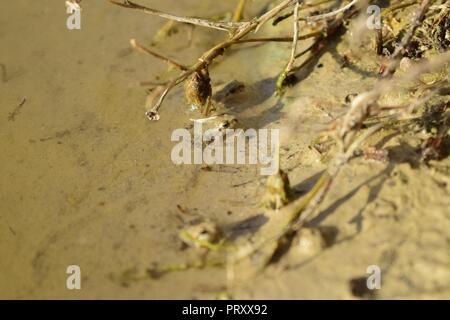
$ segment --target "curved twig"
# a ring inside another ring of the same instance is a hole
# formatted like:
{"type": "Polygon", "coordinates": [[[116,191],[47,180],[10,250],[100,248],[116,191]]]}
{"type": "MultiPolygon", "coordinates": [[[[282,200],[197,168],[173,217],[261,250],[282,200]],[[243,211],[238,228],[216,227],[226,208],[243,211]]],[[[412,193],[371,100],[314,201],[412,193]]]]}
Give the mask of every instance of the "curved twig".
{"type": "Polygon", "coordinates": [[[147,54],[151,55],[168,63],[181,70],[186,70],[189,68],[185,66],[168,57],[162,55],[157,53],[146,47],[137,42],[136,39],[131,39],[130,42],[131,46],[136,49],[147,54]]]}
{"type": "Polygon", "coordinates": [[[351,2],[343,7],[331,12],[323,14],[312,16],[311,16],[304,18],[299,18],[299,20],[304,21],[311,22],[332,18],[339,14],[348,10],[354,5],[358,3],[361,0],[352,0],[351,2]]]}

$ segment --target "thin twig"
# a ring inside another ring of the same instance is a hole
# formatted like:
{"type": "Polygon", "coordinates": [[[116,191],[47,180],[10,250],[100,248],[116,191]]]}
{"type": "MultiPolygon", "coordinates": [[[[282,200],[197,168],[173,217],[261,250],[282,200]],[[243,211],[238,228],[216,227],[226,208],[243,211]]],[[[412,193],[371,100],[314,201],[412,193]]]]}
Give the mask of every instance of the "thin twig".
{"type": "Polygon", "coordinates": [[[352,0],[350,3],[343,7],[334,11],[328,13],[312,16],[307,17],[303,18],[299,18],[299,20],[310,22],[312,22],[327,19],[334,17],[339,14],[348,10],[354,5],[358,3],[361,0],[352,0]]]}
{"type": "Polygon", "coordinates": [[[283,91],[284,83],[289,73],[292,69],[296,58],[296,54],[298,42],[299,32],[299,19],[298,21],[299,7],[300,4],[298,0],[295,5],[294,11],[293,32],[294,33],[293,38],[292,44],[291,55],[287,65],[283,71],[278,78],[276,86],[278,94],[282,95],[283,91]]]}
{"type": "MultiPolygon", "coordinates": [[[[337,1],[335,0],[321,0],[314,3],[307,3],[302,5],[299,9],[299,11],[310,9],[314,7],[319,6],[326,3],[334,1],[337,1]]],[[[282,21],[283,21],[294,15],[294,11],[292,11],[282,16],[276,18],[272,23],[273,26],[275,26],[282,21]]]]}
{"type": "Polygon", "coordinates": [[[246,0],[239,0],[238,6],[236,8],[235,12],[233,16],[233,21],[235,22],[239,22],[242,20],[243,14],[244,9],[246,4],[246,0]]]}
{"type": "Polygon", "coordinates": [[[290,72],[292,68],[295,61],[295,58],[297,49],[299,33],[299,24],[298,19],[299,7],[299,3],[297,0],[294,11],[294,19],[293,28],[294,32],[293,41],[290,59],[286,68],[286,73],[290,72]]]}
{"type": "Polygon", "coordinates": [[[208,20],[190,17],[183,17],[170,14],[151,8],[146,7],[130,1],[128,0],[123,0],[123,2],[116,0],[108,0],[112,3],[119,6],[144,12],[144,13],[158,16],[162,18],[195,25],[206,27],[229,32],[231,34],[242,25],[242,23],[230,22],[213,22],[208,20]]]}
{"type": "Polygon", "coordinates": [[[8,117],[8,121],[15,121],[16,116],[19,115],[24,104],[26,103],[27,99],[28,98],[24,97],[19,104],[11,113],[9,113],[8,117]]]}
{"type": "MultiPolygon", "coordinates": [[[[295,55],[295,59],[300,57],[309,52],[310,56],[299,66],[295,67],[291,67],[290,73],[294,72],[303,68],[307,65],[312,62],[319,52],[326,48],[326,41],[336,33],[342,25],[345,19],[353,14],[354,10],[347,10],[344,15],[340,17],[329,23],[325,30],[318,32],[315,41],[309,46],[301,52],[295,55]]],[[[277,82],[277,91],[282,93],[282,85],[288,75],[281,74],[277,82]],[[286,76],[281,83],[281,76],[286,76]]],[[[297,18],[293,20],[298,20],[297,18]]]]}
{"type": "MultiPolygon", "coordinates": [[[[236,44],[244,43],[261,42],[293,42],[293,37],[269,37],[265,38],[259,38],[241,39],[233,42],[236,44]]],[[[323,32],[319,31],[315,32],[313,32],[302,35],[299,35],[297,39],[300,41],[300,40],[304,40],[312,38],[317,37],[323,34],[323,32]]]]}
{"type": "Polygon", "coordinates": [[[168,63],[183,71],[187,70],[189,68],[185,66],[168,57],[162,55],[157,53],[146,47],[145,47],[139,43],[134,39],[131,39],[130,42],[131,46],[136,49],[140,51],[151,55],[168,63]]]}

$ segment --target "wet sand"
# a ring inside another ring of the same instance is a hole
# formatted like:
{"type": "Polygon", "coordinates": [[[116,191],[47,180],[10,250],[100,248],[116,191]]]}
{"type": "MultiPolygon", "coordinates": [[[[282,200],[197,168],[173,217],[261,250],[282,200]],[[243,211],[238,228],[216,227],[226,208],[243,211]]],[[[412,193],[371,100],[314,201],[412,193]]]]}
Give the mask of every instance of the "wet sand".
{"type": "MultiPolygon", "coordinates": [[[[259,206],[265,182],[256,166],[215,166],[205,171],[203,165],[176,166],[170,159],[172,130],[190,125],[191,112],[186,105],[181,87],[174,90],[163,105],[160,121],[151,123],[144,116],[145,89],[136,83],[165,75],[166,66],[158,60],[132,51],[129,45],[130,37],[148,43],[165,21],[115,7],[105,1],[83,1],[82,29],[69,31],[65,26],[67,16],[63,2],[18,0],[0,3],[0,63],[4,66],[0,92],[0,164],[0,298],[24,299],[29,298],[150,298],[213,298],[224,289],[226,278],[224,269],[212,268],[169,274],[157,280],[147,279],[126,282],[118,280],[125,275],[142,275],[152,263],[178,263],[195,258],[196,252],[181,251],[177,233],[184,223],[197,217],[210,218],[225,226],[264,213],[259,206]],[[79,264],[82,274],[82,290],[66,290],[66,267],[79,264]]],[[[390,163],[372,163],[359,159],[346,167],[311,225],[331,228],[336,234],[330,247],[307,259],[299,258],[294,251],[253,278],[236,285],[232,298],[265,299],[335,298],[340,299],[367,298],[353,294],[352,287],[371,265],[379,265],[383,271],[382,289],[377,291],[376,298],[450,298],[450,162],[448,158],[431,167],[415,167],[403,159],[411,142],[390,132],[382,132],[371,139],[372,144],[382,143],[394,155],[390,163]]],[[[315,67],[281,101],[273,95],[275,77],[287,61],[289,44],[270,44],[262,46],[249,45],[240,50],[232,50],[211,70],[214,91],[233,80],[244,82],[247,90],[229,105],[248,128],[281,128],[281,165],[289,174],[292,184],[300,195],[308,190],[326,166],[309,147],[312,140],[342,111],[344,98],[350,92],[359,92],[374,83],[371,74],[342,68],[338,58],[347,49],[343,43],[319,58],[323,68],[315,67]]],[[[181,61],[191,62],[225,34],[196,29],[190,47],[183,32],[156,48],[181,61]]],[[[155,7],[180,14],[210,16],[231,10],[232,4],[217,5],[217,1],[172,1],[146,1],[155,7]]]]}

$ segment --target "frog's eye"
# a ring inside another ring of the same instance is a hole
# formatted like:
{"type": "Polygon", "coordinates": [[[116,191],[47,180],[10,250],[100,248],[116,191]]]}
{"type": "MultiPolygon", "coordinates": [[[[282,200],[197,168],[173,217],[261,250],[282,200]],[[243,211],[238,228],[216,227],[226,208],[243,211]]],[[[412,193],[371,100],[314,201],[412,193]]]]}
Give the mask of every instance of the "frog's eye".
{"type": "Polygon", "coordinates": [[[226,129],[230,127],[230,123],[227,119],[222,125],[222,128],[226,129]]]}

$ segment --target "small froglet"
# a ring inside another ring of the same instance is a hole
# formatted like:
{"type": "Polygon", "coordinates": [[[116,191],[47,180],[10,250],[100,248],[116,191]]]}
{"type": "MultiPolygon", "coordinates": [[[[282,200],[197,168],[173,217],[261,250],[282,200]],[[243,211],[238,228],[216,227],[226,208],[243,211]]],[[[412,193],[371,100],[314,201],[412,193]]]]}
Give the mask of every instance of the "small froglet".
{"type": "Polygon", "coordinates": [[[207,220],[196,224],[190,225],[182,229],[179,233],[179,237],[183,242],[189,246],[197,248],[204,248],[212,250],[219,250],[224,241],[224,237],[222,231],[214,222],[207,220]]]}
{"type": "Polygon", "coordinates": [[[277,173],[269,177],[267,181],[266,190],[265,194],[262,201],[263,206],[268,209],[276,210],[281,208],[287,204],[292,200],[292,191],[289,180],[288,175],[283,171],[280,168],[277,173]]]}
{"type": "Polygon", "coordinates": [[[190,119],[194,122],[201,125],[202,132],[205,134],[204,141],[210,144],[216,137],[225,135],[227,129],[235,129],[239,126],[239,122],[237,118],[233,115],[226,113],[215,115],[207,118],[199,119],[190,119]]]}

